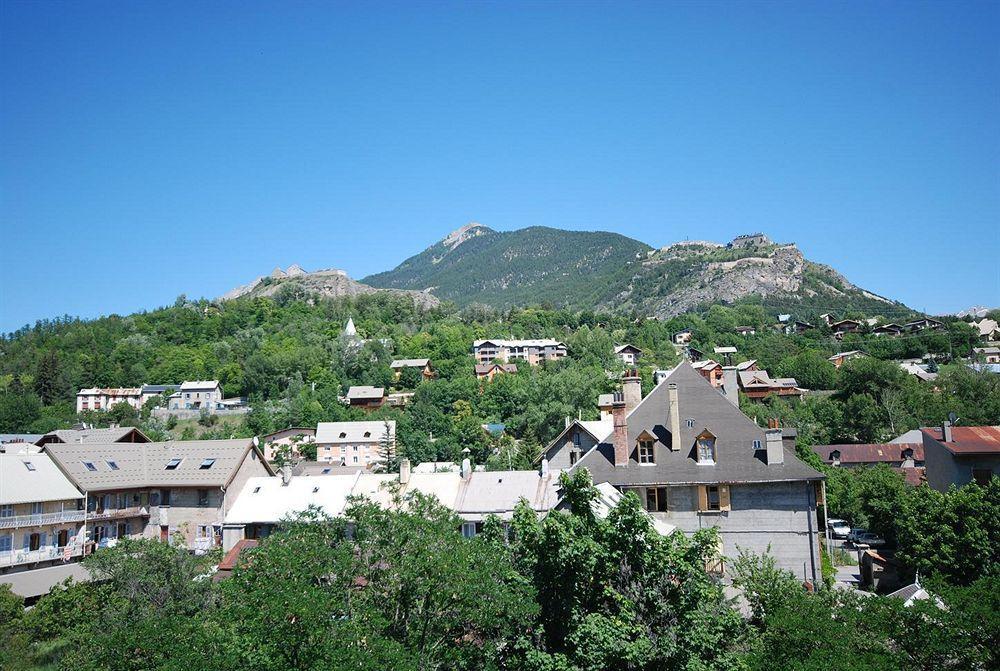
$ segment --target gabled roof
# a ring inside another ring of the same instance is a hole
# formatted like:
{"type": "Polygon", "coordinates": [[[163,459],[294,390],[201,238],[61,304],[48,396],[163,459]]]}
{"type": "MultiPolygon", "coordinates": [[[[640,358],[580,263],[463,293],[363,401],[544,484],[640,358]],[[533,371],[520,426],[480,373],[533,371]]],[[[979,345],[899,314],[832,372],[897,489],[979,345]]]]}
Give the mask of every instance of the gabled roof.
{"type": "Polygon", "coordinates": [[[465,519],[484,519],[492,513],[507,519],[522,498],[537,512],[544,512],[554,507],[559,499],[559,471],[553,471],[542,475],[537,471],[479,471],[471,473],[469,480],[461,481],[453,507],[465,519]]]}
{"type": "Polygon", "coordinates": [[[951,452],[956,455],[973,454],[1000,454],[1000,426],[979,426],[977,427],[952,427],[952,441],[946,443],[942,437],[942,430],[938,428],[926,428],[920,429],[924,436],[931,438],[947,448],[951,452]]]}
{"type": "Polygon", "coordinates": [[[391,369],[412,367],[417,368],[423,368],[428,365],[430,360],[427,358],[420,358],[418,359],[401,359],[393,360],[390,364],[391,369]]]}
{"type": "Polygon", "coordinates": [[[185,381],[180,385],[180,389],[182,392],[203,390],[212,390],[220,386],[219,380],[204,380],[202,381],[185,381]]]}
{"type": "Polygon", "coordinates": [[[483,364],[476,364],[475,371],[477,375],[487,375],[492,369],[497,368],[506,373],[515,373],[518,371],[516,364],[510,363],[487,363],[483,364]]]}
{"type": "Polygon", "coordinates": [[[64,473],[83,491],[141,487],[226,487],[239,467],[253,450],[267,472],[271,472],[260,453],[247,438],[230,440],[204,440],[140,443],[64,444],[54,443],[45,446],[44,451],[50,455],[64,473]],[[166,469],[171,460],[180,460],[175,468],[166,469]],[[201,468],[206,460],[214,460],[207,468],[201,468]],[[88,463],[93,465],[94,471],[87,467],[88,463]]]}
{"type": "Polygon", "coordinates": [[[260,437],[260,442],[265,443],[277,439],[301,435],[307,437],[312,437],[316,435],[316,428],[310,427],[290,427],[278,430],[260,437]]]}
{"type": "Polygon", "coordinates": [[[348,391],[347,396],[349,400],[359,399],[360,400],[383,398],[385,394],[384,388],[380,387],[376,387],[365,385],[360,386],[351,386],[348,391]]]}
{"type": "Polygon", "coordinates": [[[518,340],[502,339],[487,339],[474,341],[473,347],[478,348],[485,344],[493,344],[500,347],[566,347],[565,343],[550,338],[544,339],[522,339],[518,340]]]}
{"type": "Polygon", "coordinates": [[[990,336],[1000,328],[997,321],[985,318],[978,323],[974,322],[971,324],[978,329],[980,337],[986,337],[990,336]]]}
{"type": "Polygon", "coordinates": [[[912,449],[912,458],[917,461],[924,461],[924,449],[922,443],[888,443],[884,444],[843,444],[815,445],[811,448],[825,463],[833,463],[832,452],[840,452],[840,462],[846,464],[860,464],[893,463],[905,460],[904,451],[912,449]]]}
{"type": "Polygon", "coordinates": [[[347,466],[329,462],[309,461],[304,460],[296,464],[292,469],[292,476],[317,476],[340,475],[350,475],[358,473],[364,470],[357,466],[347,466]]]}
{"type": "Polygon", "coordinates": [[[396,434],[396,420],[374,421],[322,422],[318,424],[316,432],[316,442],[322,444],[335,444],[379,441],[388,434],[389,439],[394,439],[396,434]]]}
{"type": "Polygon", "coordinates": [[[853,350],[851,351],[847,351],[835,354],[827,358],[830,361],[834,361],[838,359],[845,358],[853,358],[863,356],[867,356],[865,353],[857,350],[853,350]]]}
{"type": "Polygon", "coordinates": [[[28,454],[0,453],[0,505],[79,499],[85,498],[45,452],[28,454]]]}
{"type": "Polygon", "coordinates": [[[684,362],[679,365],[627,415],[630,460],[627,466],[615,467],[613,446],[606,440],[589,451],[572,467],[589,469],[595,481],[619,485],[739,482],[773,482],[823,479],[822,475],[796,458],[793,453],[786,450],[782,464],[766,464],[766,439],[764,431],[725,398],[688,363],[684,362]],[[717,459],[715,465],[698,465],[694,451],[696,437],[706,427],[717,437],[716,448],[717,459]],[[677,384],[681,449],[676,452],[671,451],[669,389],[671,383],[677,384]],[[645,431],[656,437],[653,465],[638,465],[635,453],[636,438],[645,431]],[[760,449],[755,449],[754,440],[759,441],[760,449]]]}
{"type": "MultiPolygon", "coordinates": [[[[127,437],[134,432],[147,443],[149,439],[138,429],[134,427],[119,427],[115,428],[83,429],[61,429],[46,433],[35,444],[50,443],[85,444],[98,443],[111,443],[118,442],[127,437]]],[[[131,442],[127,444],[135,444],[131,442]]]]}
{"type": "Polygon", "coordinates": [[[622,345],[616,346],[614,350],[615,354],[619,354],[626,351],[631,351],[635,353],[641,354],[642,350],[634,345],[626,343],[622,345]]]}

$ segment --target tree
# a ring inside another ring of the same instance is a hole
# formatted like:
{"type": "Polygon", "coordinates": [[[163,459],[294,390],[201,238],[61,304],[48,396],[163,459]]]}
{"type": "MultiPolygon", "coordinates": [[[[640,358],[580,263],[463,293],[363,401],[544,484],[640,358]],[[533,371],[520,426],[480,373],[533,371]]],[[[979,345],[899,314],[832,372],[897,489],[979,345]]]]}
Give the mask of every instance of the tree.
{"type": "Polygon", "coordinates": [[[22,393],[8,392],[0,395],[0,431],[16,433],[21,432],[26,432],[30,427],[41,415],[42,405],[39,397],[32,393],[22,393]]]}
{"type": "Polygon", "coordinates": [[[34,390],[45,404],[51,403],[62,395],[65,390],[65,383],[62,376],[59,356],[56,350],[50,349],[43,352],[35,368],[34,383],[34,390]]]}

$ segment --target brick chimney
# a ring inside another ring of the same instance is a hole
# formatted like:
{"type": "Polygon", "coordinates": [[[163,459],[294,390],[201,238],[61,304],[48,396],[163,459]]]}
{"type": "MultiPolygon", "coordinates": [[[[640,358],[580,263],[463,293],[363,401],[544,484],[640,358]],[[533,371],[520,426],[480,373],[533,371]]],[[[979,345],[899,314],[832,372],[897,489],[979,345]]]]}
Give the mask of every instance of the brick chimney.
{"type": "Polygon", "coordinates": [[[774,428],[765,430],[766,442],[766,452],[768,465],[779,464],[783,464],[784,458],[784,452],[782,440],[782,433],[781,429],[774,428]]]}
{"type": "Polygon", "coordinates": [[[617,468],[627,466],[629,458],[628,439],[627,411],[623,393],[621,392],[615,392],[612,407],[613,429],[612,440],[614,451],[614,464],[617,468]]]}
{"type": "Polygon", "coordinates": [[[411,470],[411,465],[409,460],[404,458],[400,462],[399,481],[401,485],[407,484],[410,478],[411,470]]]}
{"type": "Polygon", "coordinates": [[[632,411],[642,400],[641,383],[641,379],[638,372],[634,367],[626,371],[622,379],[622,389],[627,413],[632,411]]]}
{"type": "Polygon", "coordinates": [[[670,449],[673,451],[681,451],[679,396],[676,383],[668,383],[668,389],[670,424],[671,442],[670,449]]]}

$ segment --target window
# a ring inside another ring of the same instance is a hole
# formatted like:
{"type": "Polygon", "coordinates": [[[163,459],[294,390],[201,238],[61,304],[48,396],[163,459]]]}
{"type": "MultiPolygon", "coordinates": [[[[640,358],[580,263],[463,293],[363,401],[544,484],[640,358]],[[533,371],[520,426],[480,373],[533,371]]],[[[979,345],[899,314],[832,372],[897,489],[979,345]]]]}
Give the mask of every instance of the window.
{"type": "Polygon", "coordinates": [[[30,514],[35,515],[39,515],[43,513],[43,503],[39,502],[32,502],[30,508],[30,514]]]}
{"type": "Polygon", "coordinates": [[[14,506],[11,504],[7,504],[5,505],[0,505],[0,518],[6,518],[14,516],[14,506]]]}
{"type": "Polygon", "coordinates": [[[179,466],[183,459],[177,458],[169,460],[165,467],[165,470],[175,470],[179,466]]]}
{"type": "Polygon", "coordinates": [[[714,464],[716,460],[715,447],[715,437],[708,432],[704,432],[697,437],[697,460],[699,464],[714,464]]]}
{"type": "Polygon", "coordinates": [[[167,489],[163,489],[160,493],[161,497],[161,506],[171,506],[171,490],[167,489]]]}
{"type": "Polygon", "coordinates": [[[12,538],[8,535],[0,536],[0,552],[10,552],[12,549],[12,538]]]}
{"type": "Polygon", "coordinates": [[[754,439],[753,442],[753,449],[756,450],[760,450],[762,446],[760,440],[758,439],[754,439]]]}
{"type": "Polygon", "coordinates": [[[158,491],[154,491],[149,493],[149,504],[152,506],[159,506],[160,502],[160,495],[158,491]]]}
{"type": "Polygon", "coordinates": [[[208,490],[204,489],[197,490],[198,500],[198,507],[207,507],[209,500],[208,490]]]}
{"type": "Polygon", "coordinates": [[[197,528],[197,538],[210,538],[212,535],[210,527],[206,525],[199,525],[197,528]]]}
{"type": "Polygon", "coordinates": [[[730,493],[730,489],[728,485],[718,484],[720,485],[703,485],[698,487],[698,508],[699,512],[722,512],[731,510],[730,493]]]}
{"type": "Polygon", "coordinates": [[[371,437],[371,433],[370,431],[366,431],[364,434],[365,439],[366,438],[371,437]]]}
{"type": "Polygon", "coordinates": [[[667,512],[667,487],[659,487],[655,488],[646,488],[646,510],[650,512],[667,512]]]}
{"type": "Polygon", "coordinates": [[[972,478],[977,484],[984,487],[989,485],[993,473],[991,469],[972,469],[972,478]]]}
{"type": "Polygon", "coordinates": [[[118,464],[114,461],[108,460],[106,462],[111,471],[115,471],[119,470],[119,468],[118,464]]]}
{"type": "Polygon", "coordinates": [[[687,418],[689,419],[686,419],[686,424],[687,428],[693,428],[695,424],[695,419],[691,418],[687,418]]]}
{"type": "Polygon", "coordinates": [[[215,458],[207,458],[203,459],[198,469],[205,470],[210,469],[214,464],[216,460],[215,458]]]}
{"type": "Polygon", "coordinates": [[[62,548],[68,546],[69,539],[68,530],[63,529],[59,531],[57,535],[56,540],[57,547],[62,548]]]}
{"type": "Polygon", "coordinates": [[[638,439],[638,462],[641,464],[654,464],[654,440],[648,437],[638,439]]]}
{"type": "Polygon", "coordinates": [[[28,471],[36,471],[36,468],[32,462],[28,461],[24,461],[21,463],[23,463],[28,471]]]}
{"type": "Polygon", "coordinates": [[[40,548],[41,544],[41,537],[39,533],[31,533],[28,539],[28,549],[31,551],[36,551],[40,548]]]}
{"type": "Polygon", "coordinates": [[[354,456],[353,459],[353,463],[358,463],[358,456],[354,456]]]}
{"type": "Polygon", "coordinates": [[[579,448],[581,445],[581,437],[578,431],[573,433],[573,443],[575,447],[579,448]]]}
{"type": "Polygon", "coordinates": [[[339,435],[339,438],[344,439],[342,438],[346,438],[346,434],[345,432],[341,432],[339,435]]]}
{"type": "Polygon", "coordinates": [[[463,522],[461,528],[461,532],[464,538],[474,538],[476,534],[476,524],[471,522],[463,522]]]}
{"type": "Polygon", "coordinates": [[[85,461],[83,462],[82,462],[84,466],[87,470],[92,472],[97,471],[97,469],[94,463],[85,461]]]}

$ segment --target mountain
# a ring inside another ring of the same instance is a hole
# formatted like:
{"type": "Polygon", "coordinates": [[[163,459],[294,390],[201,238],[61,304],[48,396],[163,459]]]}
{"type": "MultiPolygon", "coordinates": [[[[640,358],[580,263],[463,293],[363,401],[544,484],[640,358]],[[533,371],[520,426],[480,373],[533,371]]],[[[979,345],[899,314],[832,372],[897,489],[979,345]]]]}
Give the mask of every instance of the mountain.
{"type": "Polygon", "coordinates": [[[568,231],[544,227],[532,227],[509,232],[499,232],[478,224],[470,224],[457,230],[419,254],[408,259],[392,270],[364,278],[362,282],[377,287],[429,291],[441,298],[463,305],[475,302],[501,307],[548,302],[554,305],[593,308],[607,298],[608,288],[623,286],[632,272],[652,249],[646,244],[616,233],[568,231]]]}
{"type": "Polygon", "coordinates": [[[415,301],[420,306],[428,308],[437,306],[441,300],[427,292],[375,288],[358,282],[348,277],[344,271],[335,269],[325,269],[312,272],[305,271],[297,263],[284,270],[277,266],[268,276],[260,276],[248,284],[236,288],[221,296],[219,300],[230,300],[245,296],[256,297],[272,297],[283,291],[289,291],[302,296],[314,294],[332,298],[349,297],[365,294],[384,292],[407,296],[415,301]]]}
{"type": "Polygon", "coordinates": [[[363,283],[376,287],[428,292],[459,305],[482,303],[498,307],[548,302],[559,307],[629,311],[665,318],[713,303],[757,298],[772,312],[792,312],[802,315],[857,310],[898,320],[915,313],[909,307],[855,286],[831,267],[807,260],[794,243],[777,244],[760,233],[738,237],[727,244],[707,241],[685,241],[656,250],[642,242],[615,233],[567,231],[543,227],[533,227],[502,233],[478,224],[468,224],[393,269],[364,278],[363,283]]]}

